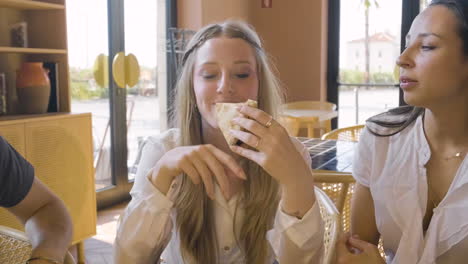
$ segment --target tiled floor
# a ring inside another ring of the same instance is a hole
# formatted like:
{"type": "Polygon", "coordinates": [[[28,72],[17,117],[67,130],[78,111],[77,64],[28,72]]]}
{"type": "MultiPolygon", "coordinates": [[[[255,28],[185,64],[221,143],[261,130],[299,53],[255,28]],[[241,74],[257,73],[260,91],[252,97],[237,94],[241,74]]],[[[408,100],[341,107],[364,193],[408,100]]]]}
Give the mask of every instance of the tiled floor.
{"type": "Polygon", "coordinates": [[[113,264],[112,255],[112,246],[115,236],[116,231],[117,221],[120,215],[126,207],[127,203],[123,203],[107,209],[99,211],[98,214],[97,235],[85,241],[85,246],[86,264],[113,264]]]}

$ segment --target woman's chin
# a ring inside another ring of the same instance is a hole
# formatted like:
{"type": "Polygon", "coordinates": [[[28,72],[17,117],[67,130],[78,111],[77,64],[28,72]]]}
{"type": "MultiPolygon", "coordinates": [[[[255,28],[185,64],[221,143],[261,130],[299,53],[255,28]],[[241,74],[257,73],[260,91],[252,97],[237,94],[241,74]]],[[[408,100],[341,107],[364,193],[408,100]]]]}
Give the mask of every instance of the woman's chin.
{"type": "Polygon", "coordinates": [[[413,94],[410,94],[405,92],[403,98],[405,103],[412,106],[419,107],[423,107],[424,103],[422,102],[421,98],[418,97],[413,94]]]}

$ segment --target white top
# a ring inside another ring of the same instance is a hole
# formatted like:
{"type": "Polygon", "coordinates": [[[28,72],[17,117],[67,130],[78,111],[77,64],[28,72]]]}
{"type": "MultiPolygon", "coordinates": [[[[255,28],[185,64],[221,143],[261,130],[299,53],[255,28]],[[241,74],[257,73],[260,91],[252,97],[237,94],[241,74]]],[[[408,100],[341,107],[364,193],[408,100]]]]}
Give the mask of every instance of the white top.
{"type": "MultiPolygon", "coordinates": [[[[116,264],[142,264],[155,263],[158,258],[158,254],[162,252],[161,258],[169,264],[183,264],[179,247],[178,231],[175,227],[175,211],[172,201],[167,197],[172,197],[170,193],[166,196],[156,189],[146,176],[148,172],[164,154],[178,145],[179,131],[174,128],[157,137],[150,137],[143,149],[142,157],[131,193],[132,199],[121,218],[114,247],[114,256],[116,264]]],[[[280,263],[319,263],[323,253],[323,245],[324,225],[320,214],[319,207],[316,202],[301,220],[283,213],[281,209],[277,211],[273,229],[268,231],[266,239],[270,242],[270,261],[265,264],[272,264],[275,257],[284,261],[280,263]]],[[[239,197],[233,197],[227,202],[216,185],[214,202],[215,224],[219,251],[220,263],[244,263],[242,252],[236,244],[233,232],[233,220],[236,202],[239,197]]],[[[300,150],[306,160],[310,165],[310,157],[306,148],[294,138],[294,143],[300,150]]],[[[236,226],[238,231],[243,220],[244,212],[242,205],[239,205],[236,226]]],[[[175,179],[175,185],[180,180],[180,176],[175,179]]]]}
{"type": "Polygon", "coordinates": [[[428,190],[425,166],[430,158],[431,152],[423,130],[422,115],[413,124],[398,134],[390,137],[378,137],[373,135],[365,128],[359,142],[358,149],[353,166],[354,176],[359,183],[370,188],[374,203],[377,228],[382,236],[385,251],[392,263],[417,263],[421,264],[432,263],[467,263],[466,257],[468,246],[468,183],[468,162],[466,157],[461,164],[449,189],[446,196],[434,210],[433,216],[425,236],[423,232],[423,218],[426,211],[428,190]]]}

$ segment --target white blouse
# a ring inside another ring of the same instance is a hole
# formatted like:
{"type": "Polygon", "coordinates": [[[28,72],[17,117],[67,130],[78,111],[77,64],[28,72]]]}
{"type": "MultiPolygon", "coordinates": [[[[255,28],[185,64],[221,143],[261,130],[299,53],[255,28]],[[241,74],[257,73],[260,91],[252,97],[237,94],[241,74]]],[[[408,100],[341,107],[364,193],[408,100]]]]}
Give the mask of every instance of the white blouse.
{"type": "Polygon", "coordinates": [[[366,129],[361,136],[353,165],[353,175],[359,183],[370,188],[374,203],[377,228],[382,237],[385,251],[392,263],[417,263],[421,264],[434,263],[468,263],[466,256],[468,248],[468,163],[466,156],[461,164],[455,177],[445,197],[433,211],[433,215],[425,236],[423,232],[423,219],[426,211],[428,190],[425,166],[430,159],[431,152],[423,130],[422,115],[413,124],[398,134],[390,137],[378,137],[373,135],[366,129]]]}
{"type": "MultiPolygon", "coordinates": [[[[153,186],[146,176],[149,171],[166,152],[178,145],[179,131],[175,129],[171,129],[157,137],[151,137],[144,146],[134,185],[131,192],[132,199],[121,217],[114,248],[114,258],[116,264],[141,264],[156,263],[161,252],[161,258],[168,264],[179,264],[183,263],[180,251],[178,231],[175,227],[176,213],[171,200],[171,192],[166,196],[153,186]]],[[[267,236],[270,246],[270,259],[266,264],[272,264],[275,258],[281,260],[281,263],[320,263],[323,252],[323,245],[324,226],[317,203],[300,219],[283,213],[281,209],[277,210],[273,229],[268,231],[267,236]]],[[[234,213],[238,197],[236,196],[226,201],[220,190],[216,185],[214,202],[215,224],[218,244],[220,263],[244,263],[242,250],[237,246],[233,230],[234,213]]],[[[237,213],[236,230],[239,230],[243,221],[244,213],[243,206],[239,204],[237,213]]],[[[296,140],[292,140],[301,152],[306,160],[310,165],[310,157],[306,148],[296,140]]],[[[177,185],[181,176],[178,176],[173,183],[177,185]]]]}

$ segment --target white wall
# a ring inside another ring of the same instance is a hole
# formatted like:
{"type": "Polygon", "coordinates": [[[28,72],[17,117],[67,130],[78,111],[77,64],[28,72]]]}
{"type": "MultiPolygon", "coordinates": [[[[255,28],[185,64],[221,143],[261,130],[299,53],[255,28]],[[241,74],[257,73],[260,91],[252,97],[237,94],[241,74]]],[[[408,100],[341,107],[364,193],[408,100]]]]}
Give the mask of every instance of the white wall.
{"type": "MultiPolygon", "coordinates": [[[[397,42],[379,42],[375,41],[370,43],[370,68],[371,72],[393,72],[395,66],[395,62],[398,56],[399,52],[399,48],[397,42]],[[379,57],[379,51],[382,54],[379,57]]],[[[345,69],[363,71],[365,70],[365,63],[364,42],[354,42],[347,44],[347,57],[345,69]]]]}

